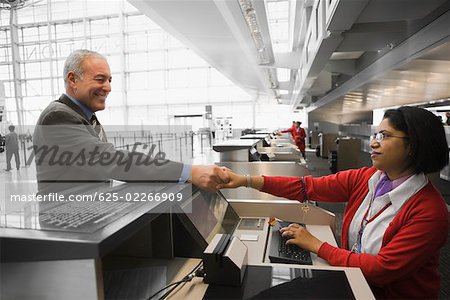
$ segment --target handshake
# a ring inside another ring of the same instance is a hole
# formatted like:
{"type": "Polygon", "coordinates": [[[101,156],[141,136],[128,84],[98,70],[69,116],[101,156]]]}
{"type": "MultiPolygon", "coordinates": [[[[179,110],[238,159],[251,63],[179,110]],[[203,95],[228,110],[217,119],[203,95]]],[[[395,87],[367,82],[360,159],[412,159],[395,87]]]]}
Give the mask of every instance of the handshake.
{"type": "Polygon", "coordinates": [[[264,180],[262,176],[240,175],[225,167],[210,165],[212,166],[200,165],[192,165],[191,177],[187,181],[203,189],[211,192],[215,192],[223,188],[236,188],[242,186],[251,187],[259,190],[263,187],[264,180]]]}

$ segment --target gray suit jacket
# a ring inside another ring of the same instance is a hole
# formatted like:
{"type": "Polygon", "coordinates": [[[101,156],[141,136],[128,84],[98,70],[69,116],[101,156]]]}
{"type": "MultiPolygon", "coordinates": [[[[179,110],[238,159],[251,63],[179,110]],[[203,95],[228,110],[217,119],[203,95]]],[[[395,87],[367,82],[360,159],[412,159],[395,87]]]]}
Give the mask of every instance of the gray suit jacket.
{"type": "Polygon", "coordinates": [[[60,99],[53,102],[43,111],[38,120],[33,138],[35,161],[37,170],[38,192],[42,194],[61,191],[76,186],[107,181],[113,179],[130,182],[178,182],[184,164],[138,153],[115,149],[113,144],[101,141],[87,118],[79,107],[63,94],[60,99]]]}

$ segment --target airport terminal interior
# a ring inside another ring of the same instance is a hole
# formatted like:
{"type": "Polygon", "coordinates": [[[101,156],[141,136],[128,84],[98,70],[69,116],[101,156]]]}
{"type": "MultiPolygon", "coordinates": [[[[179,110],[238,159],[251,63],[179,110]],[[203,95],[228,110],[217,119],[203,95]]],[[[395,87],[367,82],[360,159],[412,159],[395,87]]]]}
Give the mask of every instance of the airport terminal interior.
{"type": "MultiPolygon", "coordinates": [[[[88,124],[99,143],[111,145],[108,151],[141,153],[155,160],[160,155],[184,165],[216,165],[245,176],[247,185],[251,185],[252,176],[325,176],[373,165],[371,143],[390,136],[377,131],[386,110],[406,106],[418,107],[429,111],[440,120],[450,150],[450,0],[94,0],[0,0],[0,299],[232,299],[301,297],[311,299],[375,299],[380,295],[364,275],[364,268],[332,265],[316,254],[300,248],[285,250],[283,237],[278,233],[284,221],[301,223],[312,234],[332,246],[342,246],[341,231],[345,224],[346,202],[324,202],[308,199],[302,203],[244,187],[208,192],[184,182],[173,181],[156,178],[142,178],[147,184],[111,177],[101,184],[83,177],[70,187],[51,194],[55,197],[77,196],[77,200],[41,202],[37,200],[38,178],[42,173],[35,151],[38,138],[44,135],[37,123],[44,109],[66,92],[64,62],[74,50],[83,49],[98,52],[106,58],[111,72],[110,90],[104,109],[94,112],[103,128],[88,124]],[[17,134],[19,163],[8,155],[11,126],[17,134]],[[295,136],[294,120],[305,133],[300,142],[295,136]]],[[[450,238],[449,234],[439,256],[440,286],[437,298],[450,299],[450,238]]],[[[445,200],[450,218],[450,167],[448,163],[442,170],[426,175],[445,200]]],[[[64,138],[63,127],[59,127],[51,136],[64,138]]],[[[362,219],[359,239],[363,239],[364,224],[362,219]]],[[[66,178],[69,172],[57,176],[53,181],[66,178]]]]}

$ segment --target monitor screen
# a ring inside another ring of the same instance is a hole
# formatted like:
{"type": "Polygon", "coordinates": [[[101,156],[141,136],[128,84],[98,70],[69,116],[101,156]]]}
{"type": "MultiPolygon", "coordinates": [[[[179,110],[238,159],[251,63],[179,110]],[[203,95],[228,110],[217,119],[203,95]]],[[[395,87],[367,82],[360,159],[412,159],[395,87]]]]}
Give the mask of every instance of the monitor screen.
{"type": "Polygon", "coordinates": [[[187,217],[201,236],[208,244],[217,233],[232,233],[239,222],[239,216],[229,204],[225,197],[220,192],[212,193],[202,190],[198,190],[193,193],[191,202],[192,206],[192,212],[188,212],[188,207],[187,205],[182,209],[186,211],[187,217]]]}
{"type": "Polygon", "coordinates": [[[249,151],[249,161],[260,161],[260,156],[256,148],[255,147],[251,147],[249,151]]]}

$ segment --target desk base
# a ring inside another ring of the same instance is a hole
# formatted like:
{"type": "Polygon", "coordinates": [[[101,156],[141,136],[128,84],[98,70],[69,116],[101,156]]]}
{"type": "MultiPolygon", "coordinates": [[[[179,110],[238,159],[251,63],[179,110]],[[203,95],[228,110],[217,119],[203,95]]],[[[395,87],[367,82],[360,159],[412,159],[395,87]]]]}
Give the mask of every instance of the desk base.
{"type": "Polygon", "coordinates": [[[345,271],[337,270],[316,270],[275,266],[248,266],[246,275],[241,287],[209,285],[203,299],[298,299],[355,299],[347,277],[345,271]]]}

